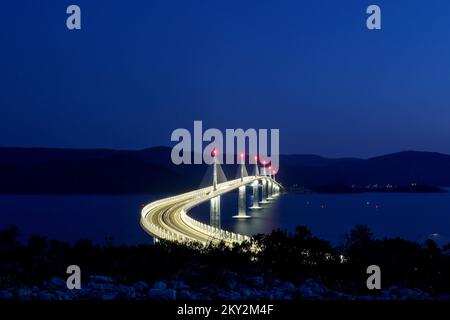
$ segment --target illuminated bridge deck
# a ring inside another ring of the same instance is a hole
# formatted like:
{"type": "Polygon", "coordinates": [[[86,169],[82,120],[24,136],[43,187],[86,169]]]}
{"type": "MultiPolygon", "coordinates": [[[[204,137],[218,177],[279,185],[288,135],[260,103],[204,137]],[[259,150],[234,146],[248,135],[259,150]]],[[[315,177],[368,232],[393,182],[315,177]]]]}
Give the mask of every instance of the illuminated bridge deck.
{"type": "Polygon", "coordinates": [[[272,183],[278,189],[282,187],[274,180],[270,177],[266,176],[250,176],[218,184],[215,192],[212,186],[171,197],[155,201],[145,206],[142,210],[140,223],[144,230],[156,238],[182,242],[198,242],[204,244],[224,242],[227,244],[239,243],[250,238],[247,236],[231,232],[208,225],[194,219],[187,214],[190,209],[211,199],[239,188],[239,187],[249,185],[258,181],[264,181],[267,183],[272,183]]]}

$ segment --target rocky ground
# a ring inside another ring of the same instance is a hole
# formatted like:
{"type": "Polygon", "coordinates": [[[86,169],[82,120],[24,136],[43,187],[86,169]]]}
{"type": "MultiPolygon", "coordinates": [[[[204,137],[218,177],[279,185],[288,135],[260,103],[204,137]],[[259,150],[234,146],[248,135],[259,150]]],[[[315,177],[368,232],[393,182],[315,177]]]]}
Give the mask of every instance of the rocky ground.
{"type": "Polygon", "coordinates": [[[294,299],[309,300],[376,300],[427,300],[431,299],[450,300],[450,296],[433,296],[418,289],[400,288],[393,286],[383,290],[379,296],[354,296],[331,290],[311,279],[305,280],[302,284],[297,286],[291,283],[274,280],[272,285],[268,289],[264,285],[264,279],[260,277],[248,277],[236,282],[232,274],[226,287],[219,288],[214,286],[193,288],[183,281],[159,281],[149,284],[141,280],[131,285],[118,284],[113,278],[104,276],[91,276],[88,282],[82,285],[81,290],[68,290],[64,279],[55,277],[39,286],[28,287],[24,286],[7,288],[0,291],[0,299],[19,300],[111,300],[119,299],[132,300],[221,300],[257,300],[261,299],[278,300],[290,300],[294,299]]]}

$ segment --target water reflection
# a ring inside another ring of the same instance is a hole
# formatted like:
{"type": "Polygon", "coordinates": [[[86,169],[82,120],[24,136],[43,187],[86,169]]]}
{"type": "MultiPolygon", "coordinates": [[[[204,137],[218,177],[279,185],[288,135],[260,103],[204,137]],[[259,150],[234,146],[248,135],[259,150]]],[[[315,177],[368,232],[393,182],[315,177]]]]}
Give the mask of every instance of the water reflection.
{"type": "MultiPolygon", "coordinates": [[[[444,243],[450,241],[450,193],[426,193],[422,194],[402,193],[374,193],[334,195],[330,194],[286,194],[266,205],[260,210],[249,210],[247,214],[252,215],[252,219],[240,220],[231,218],[237,210],[237,191],[222,196],[222,227],[241,234],[252,235],[258,233],[267,233],[278,227],[293,232],[298,225],[305,225],[316,235],[336,243],[342,240],[345,233],[349,232],[356,224],[368,224],[377,237],[400,237],[414,241],[423,241],[428,238],[444,243]]],[[[203,204],[193,210],[190,214],[203,221],[208,222],[209,207],[203,204]]],[[[253,201],[249,196],[247,202],[249,207],[253,201]]]]}
{"type": "MultiPolygon", "coordinates": [[[[237,191],[221,196],[221,224],[224,229],[248,235],[259,233],[268,233],[278,227],[293,232],[298,225],[306,225],[315,235],[336,243],[357,224],[368,224],[377,237],[398,237],[421,242],[428,238],[432,238],[442,244],[450,241],[450,193],[409,194],[405,193],[373,193],[340,195],[310,194],[286,194],[279,197],[259,210],[248,210],[252,202],[251,192],[247,192],[247,214],[253,217],[249,219],[235,219],[231,217],[238,212],[238,195],[237,191]]],[[[105,243],[105,237],[112,237],[114,243],[134,244],[139,243],[151,243],[151,239],[142,229],[139,224],[139,217],[142,204],[165,197],[162,195],[132,195],[118,196],[104,195],[100,196],[90,195],[64,196],[24,196],[2,195],[0,199],[0,229],[13,224],[18,226],[24,241],[32,234],[44,235],[52,239],[75,241],[81,238],[90,239],[97,243],[105,243]]],[[[191,210],[190,215],[209,224],[209,201],[191,210]]]]}

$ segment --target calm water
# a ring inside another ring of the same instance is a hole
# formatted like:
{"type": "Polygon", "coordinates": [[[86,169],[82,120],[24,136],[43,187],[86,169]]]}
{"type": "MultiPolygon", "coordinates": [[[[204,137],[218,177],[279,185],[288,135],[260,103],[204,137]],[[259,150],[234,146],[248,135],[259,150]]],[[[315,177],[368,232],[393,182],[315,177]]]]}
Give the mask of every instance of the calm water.
{"type": "MultiPolygon", "coordinates": [[[[364,223],[369,225],[377,237],[390,236],[397,236],[416,241],[422,241],[431,235],[442,244],[450,240],[450,193],[420,194],[397,194],[375,193],[340,195],[326,195],[312,194],[308,195],[290,194],[283,195],[276,201],[268,205],[262,210],[252,212],[253,219],[237,220],[230,217],[237,213],[237,192],[222,197],[222,227],[244,234],[266,233],[277,227],[293,231],[297,225],[306,225],[312,230],[313,234],[336,243],[356,224],[364,223]]],[[[131,244],[151,242],[150,237],[142,231],[138,223],[141,205],[161,197],[162,195],[100,196],[0,196],[0,229],[12,224],[19,226],[23,240],[32,234],[45,235],[53,239],[72,241],[82,238],[87,238],[99,243],[104,243],[107,236],[111,237],[116,244],[131,244]]],[[[209,222],[209,204],[202,204],[191,212],[194,217],[209,222]]]]}
{"type": "Polygon", "coordinates": [[[102,196],[91,195],[57,196],[6,196],[0,196],[0,228],[14,224],[18,226],[23,240],[33,234],[44,235],[51,239],[65,240],[72,242],[81,238],[90,239],[97,243],[105,243],[106,237],[112,237],[113,242],[117,244],[132,244],[149,242],[149,237],[140,227],[139,222],[141,205],[161,197],[152,195],[102,196]]]}

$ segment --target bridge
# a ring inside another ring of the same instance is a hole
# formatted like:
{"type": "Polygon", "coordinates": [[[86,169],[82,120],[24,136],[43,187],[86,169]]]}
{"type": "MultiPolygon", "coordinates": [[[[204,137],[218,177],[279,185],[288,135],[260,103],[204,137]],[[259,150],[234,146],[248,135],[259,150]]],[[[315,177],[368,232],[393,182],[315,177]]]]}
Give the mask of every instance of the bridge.
{"type": "Polygon", "coordinates": [[[238,189],[238,212],[232,218],[243,219],[252,218],[247,214],[246,201],[246,187],[252,188],[253,196],[252,206],[248,209],[253,210],[261,209],[266,204],[274,200],[279,196],[282,186],[275,179],[276,172],[269,167],[263,162],[262,172],[260,172],[256,155],[254,175],[247,177],[244,157],[241,153],[240,177],[226,182],[218,183],[217,174],[219,164],[216,157],[217,153],[214,149],[213,176],[212,185],[207,187],[152,202],[148,204],[142,209],[140,223],[143,229],[157,240],[161,239],[182,242],[196,242],[205,245],[223,242],[228,245],[249,240],[248,236],[224,230],[220,226],[220,200],[222,195],[238,189]],[[210,201],[210,224],[206,224],[193,218],[188,215],[189,210],[207,201],[210,201]]]}

